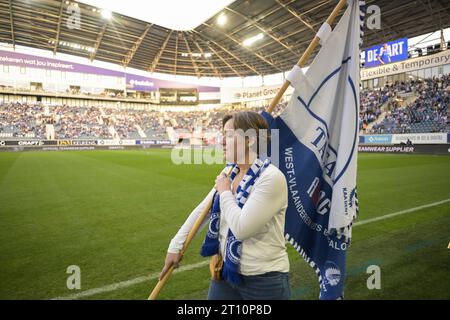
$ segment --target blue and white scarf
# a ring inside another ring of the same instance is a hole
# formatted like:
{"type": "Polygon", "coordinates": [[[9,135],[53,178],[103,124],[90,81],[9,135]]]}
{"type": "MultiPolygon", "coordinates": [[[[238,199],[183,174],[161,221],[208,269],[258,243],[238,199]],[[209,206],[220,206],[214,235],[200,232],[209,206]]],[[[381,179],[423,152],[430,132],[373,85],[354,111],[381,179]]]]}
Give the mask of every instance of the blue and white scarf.
{"type": "MultiPolygon", "coordinates": [[[[242,251],[242,242],[236,239],[230,228],[226,240],[226,254],[222,271],[222,278],[234,284],[239,284],[242,279],[239,273],[240,258],[242,251]]],[[[220,218],[220,196],[216,190],[213,200],[213,204],[210,210],[210,222],[208,231],[201,250],[201,255],[205,257],[214,255],[219,253],[220,247],[219,240],[220,218]]],[[[237,188],[236,195],[236,201],[239,207],[242,209],[247,199],[256,180],[260,175],[270,164],[270,159],[268,158],[264,161],[257,158],[249,169],[237,188]]],[[[233,167],[231,174],[229,176],[231,183],[241,169],[235,164],[231,164],[233,167]]]]}

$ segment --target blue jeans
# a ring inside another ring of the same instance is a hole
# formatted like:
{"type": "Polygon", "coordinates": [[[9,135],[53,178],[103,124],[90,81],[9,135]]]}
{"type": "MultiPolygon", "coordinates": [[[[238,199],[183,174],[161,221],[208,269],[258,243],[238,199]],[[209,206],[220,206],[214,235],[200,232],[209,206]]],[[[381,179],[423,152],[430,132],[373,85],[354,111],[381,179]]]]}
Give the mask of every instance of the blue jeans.
{"type": "Polygon", "coordinates": [[[231,284],[223,280],[211,280],[208,295],[208,300],[289,300],[290,296],[289,273],[277,272],[269,272],[264,274],[251,276],[242,276],[243,281],[238,285],[231,284]]]}

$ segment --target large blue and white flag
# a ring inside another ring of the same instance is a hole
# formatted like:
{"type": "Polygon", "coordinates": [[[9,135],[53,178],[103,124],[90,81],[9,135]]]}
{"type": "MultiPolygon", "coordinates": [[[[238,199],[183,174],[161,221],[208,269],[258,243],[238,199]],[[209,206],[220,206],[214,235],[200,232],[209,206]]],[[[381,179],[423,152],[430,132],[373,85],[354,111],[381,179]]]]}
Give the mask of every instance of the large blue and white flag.
{"type": "Polygon", "coordinates": [[[343,297],[346,253],[351,237],[351,227],[358,211],[356,190],[359,100],[360,45],[364,16],[363,3],[356,1],[350,1],[348,6],[334,31],[326,22],[318,32],[321,42],[321,49],[305,74],[298,67],[294,67],[288,78],[295,90],[288,105],[278,118],[272,118],[268,113],[263,113],[270,125],[270,129],[279,129],[279,167],[286,176],[289,193],[289,203],[286,214],[285,237],[315,270],[319,278],[320,288],[320,299],[338,299],[343,297]]]}

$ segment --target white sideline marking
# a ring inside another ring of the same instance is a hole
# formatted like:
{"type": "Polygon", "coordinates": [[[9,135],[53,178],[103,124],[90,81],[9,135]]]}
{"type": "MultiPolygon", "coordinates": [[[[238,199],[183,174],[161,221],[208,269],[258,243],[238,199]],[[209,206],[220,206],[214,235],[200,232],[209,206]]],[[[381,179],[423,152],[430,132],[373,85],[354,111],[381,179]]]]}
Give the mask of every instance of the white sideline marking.
{"type": "Polygon", "coordinates": [[[413,208],[404,210],[389,214],[357,222],[352,225],[355,226],[362,225],[377,221],[382,220],[400,215],[411,212],[416,211],[427,208],[440,205],[450,201],[450,199],[446,199],[444,200],[425,205],[420,206],[413,208]]]}
{"type": "MultiPolygon", "coordinates": [[[[97,288],[95,288],[84,291],[74,294],[62,297],[57,297],[50,300],[73,300],[93,295],[107,292],[114,291],[118,289],[124,288],[141,283],[156,279],[159,277],[159,273],[154,273],[150,275],[138,277],[130,280],[123,281],[97,288]]],[[[191,270],[205,266],[209,264],[209,260],[197,263],[179,267],[180,268],[175,269],[173,273],[177,273],[191,270]]]]}
{"type": "MultiPolygon", "coordinates": [[[[77,293],[62,297],[57,297],[50,300],[73,300],[98,294],[113,291],[131,286],[151,280],[158,279],[160,273],[154,273],[148,276],[143,276],[128,280],[108,285],[101,287],[91,289],[77,293]]],[[[436,206],[446,203],[450,201],[450,199],[446,199],[441,201],[440,201],[416,207],[404,210],[374,218],[369,219],[357,222],[353,225],[354,227],[390,218],[419,210],[436,206]]],[[[175,270],[174,273],[177,273],[191,270],[203,267],[209,264],[209,260],[193,264],[182,266],[175,270]]]]}

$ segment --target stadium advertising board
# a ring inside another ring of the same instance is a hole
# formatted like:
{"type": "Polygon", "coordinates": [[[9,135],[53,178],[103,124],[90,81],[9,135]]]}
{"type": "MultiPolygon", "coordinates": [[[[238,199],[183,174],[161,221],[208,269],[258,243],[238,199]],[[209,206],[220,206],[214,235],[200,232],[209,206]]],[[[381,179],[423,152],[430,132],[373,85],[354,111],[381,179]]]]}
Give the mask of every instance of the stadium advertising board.
{"type": "Polygon", "coordinates": [[[97,144],[99,145],[108,146],[127,145],[134,145],[136,144],[136,140],[131,140],[127,139],[123,140],[111,140],[107,139],[105,140],[97,140],[97,144]]]}
{"type": "Polygon", "coordinates": [[[23,67],[43,69],[48,70],[65,71],[81,73],[85,73],[102,75],[120,77],[124,77],[124,72],[120,72],[103,68],[96,67],[57,59],[43,57],[15,52],[6,51],[0,50],[0,64],[23,67]]]}
{"type": "Polygon", "coordinates": [[[160,88],[197,88],[199,92],[220,92],[220,87],[202,86],[153,78],[141,76],[133,74],[77,63],[56,59],[15,52],[0,50],[0,64],[6,65],[49,70],[64,71],[86,74],[92,74],[125,78],[128,89],[140,91],[154,91],[160,88]]]}
{"type": "Polygon", "coordinates": [[[94,140],[58,140],[57,143],[58,146],[63,146],[80,145],[96,145],[98,141],[94,140]]]}
{"type": "Polygon", "coordinates": [[[5,133],[7,132],[1,132],[0,134],[0,138],[9,138],[13,137],[13,133],[9,132],[5,133]]]}
{"type": "Polygon", "coordinates": [[[392,135],[363,135],[365,136],[361,136],[360,143],[369,144],[391,144],[392,142],[392,135]]]}
{"type": "Polygon", "coordinates": [[[71,146],[92,145],[96,145],[98,141],[94,140],[30,140],[24,139],[22,140],[4,140],[0,141],[0,146],[17,146],[30,147],[51,146],[71,146]]]}
{"type": "Polygon", "coordinates": [[[362,145],[358,146],[358,151],[361,152],[372,152],[391,153],[414,153],[414,146],[387,146],[383,145],[367,146],[360,146],[362,145]]]}
{"type": "Polygon", "coordinates": [[[388,42],[374,46],[369,48],[364,51],[365,64],[365,68],[378,66],[400,61],[408,59],[408,38],[403,38],[394,41],[388,42]]]}
{"type": "Polygon", "coordinates": [[[450,149],[448,145],[439,144],[433,145],[422,145],[417,145],[410,146],[402,145],[393,145],[389,146],[383,145],[358,145],[358,152],[367,153],[391,153],[414,154],[412,153],[421,154],[450,155],[450,149]]]}
{"type": "Polygon", "coordinates": [[[364,69],[361,70],[361,80],[365,80],[391,75],[418,70],[425,68],[435,67],[450,63],[450,50],[446,50],[435,54],[409,59],[405,61],[397,62],[386,65],[383,65],[376,67],[364,69]]]}
{"type": "Polygon", "coordinates": [[[22,140],[0,140],[0,147],[12,147],[16,146],[25,147],[31,147],[54,146],[60,147],[93,146],[124,146],[147,145],[171,145],[171,140],[134,140],[130,139],[118,140],[107,139],[103,140],[72,140],[68,139],[64,140],[30,140],[24,139],[22,140]]]}
{"type": "MultiPolygon", "coordinates": [[[[220,91],[220,99],[221,103],[236,103],[241,102],[263,100],[273,98],[277,93],[281,87],[281,85],[275,85],[273,86],[249,87],[222,87],[220,91]]],[[[284,94],[290,94],[293,92],[293,88],[289,87],[284,94]]]]}
{"type": "Polygon", "coordinates": [[[164,80],[157,79],[153,78],[131,74],[126,73],[125,75],[127,90],[144,91],[156,91],[161,88],[196,88],[200,92],[220,92],[220,87],[205,86],[201,86],[192,84],[175,82],[164,80]]]}
{"type": "Polygon", "coordinates": [[[0,146],[6,146],[4,147],[13,146],[32,147],[37,147],[47,145],[56,145],[57,143],[56,141],[46,140],[29,140],[23,139],[25,140],[6,140],[1,142],[3,143],[0,143],[0,146]]]}
{"type": "Polygon", "coordinates": [[[448,144],[448,133],[412,133],[410,134],[397,134],[363,135],[360,136],[360,144],[376,144],[380,145],[385,144],[396,144],[407,143],[409,138],[412,144],[448,144]]]}
{"type": "Polygon", "coordinates": [[[42,151],[66,151],[70,150],[74,151],[93,150],[97,149],[93,146],[50,146],[48,147],[42,147],[42,151]]]}
{"type": "Polygon", "coordinates": [[[171,141],[169,140],[136,140],[136,144],[139,145],[170,145],[171,143],[171,141]]]}
{"type": "Polygon", "coordinates": [[[447,133],[417,133],[415,134],[399,134],[393,135],[393,139],[392,142],[393,144],[406,143],[408,139],[414,144],[447,144],[447,133]]]}

